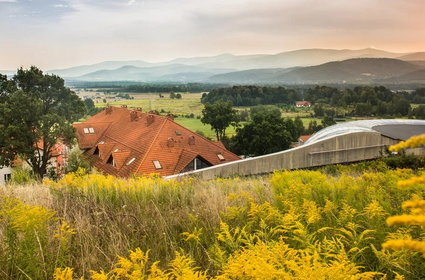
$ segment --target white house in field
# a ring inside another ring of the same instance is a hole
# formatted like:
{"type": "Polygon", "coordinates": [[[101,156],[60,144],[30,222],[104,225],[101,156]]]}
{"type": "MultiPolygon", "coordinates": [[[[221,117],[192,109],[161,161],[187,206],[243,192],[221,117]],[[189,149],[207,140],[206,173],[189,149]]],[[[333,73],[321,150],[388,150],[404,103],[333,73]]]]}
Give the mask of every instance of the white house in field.
{"type": "Polygon", "coordinates": [[[9,167],[4,167],[0,166],[0,186],[6,185],[5,184],[6,182],[11,179],[11,177],[12,169],[9,167]]]}

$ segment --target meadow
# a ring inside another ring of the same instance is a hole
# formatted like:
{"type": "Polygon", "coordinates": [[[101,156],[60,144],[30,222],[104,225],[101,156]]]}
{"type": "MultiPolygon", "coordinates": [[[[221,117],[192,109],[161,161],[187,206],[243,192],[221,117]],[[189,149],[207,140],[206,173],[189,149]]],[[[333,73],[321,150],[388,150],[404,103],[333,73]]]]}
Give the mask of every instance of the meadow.
{"type": "Polygon", "coordinates": [[[387,217],[403,213],[402,203],[407,200],[418,201],[424,197],[425,191],[420,183],[401,188],[398,182],[424,173],[420,170],[392,169],[383,160],[346,166],[330,166],[317,170],[279,171],[262,177],[218,179],[204,182],[191,177],[178,181],[166,181],[156,176],[122,179],[95,173],[87,174],[82,170],[67,175],[57,182],[47,181],[25,185],[10,185],[0,190],[0,273],[2,279],[116,279],[425,279],[425,260],[420,251],[383,249],[382,244],[389,239],[423,240],[424,233],[419,226],[387,226],[387,217]]]}

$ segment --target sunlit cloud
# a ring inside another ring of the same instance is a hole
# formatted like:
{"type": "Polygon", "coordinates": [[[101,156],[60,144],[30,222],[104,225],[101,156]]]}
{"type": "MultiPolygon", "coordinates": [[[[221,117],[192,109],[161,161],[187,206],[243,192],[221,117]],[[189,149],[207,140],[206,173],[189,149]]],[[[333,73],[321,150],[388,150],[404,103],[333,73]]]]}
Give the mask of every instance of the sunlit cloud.
{"type": "Polygon", "coordinates": [[[273,53],[302,48],[363,48],[371,46],[396,51],[425,50],[425,11],[422,0],[356,0],[321,0],[319,6],[317,0],[202,0],[103,0],[24,0],[20,1],[0,0],[0,43],[6,52],[0,53],[0,69],[15,67],[22,64],[39,64],[45,67],[62,67],[105,60],[132,59],[141,59],[151,61],[165,60],[180,56],[214,55],[226,52],[238,54],[257,53],[273,53]]]}

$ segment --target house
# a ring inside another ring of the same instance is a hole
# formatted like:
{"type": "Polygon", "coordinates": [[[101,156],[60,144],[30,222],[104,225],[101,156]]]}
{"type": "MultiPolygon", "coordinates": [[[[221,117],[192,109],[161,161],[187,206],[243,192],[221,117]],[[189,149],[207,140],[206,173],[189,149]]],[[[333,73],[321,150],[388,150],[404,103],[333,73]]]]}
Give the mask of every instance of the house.
{"type": "MultiPolygon", "coordinates": [[[[55,173],[59,175],[64,173],[63,172],[64,168],[67,163],[69,152],[70,154],[70,147],[65,144],[62,140],[59,140],[50,150],[50,156],[51,156],[48,162],[48,167],[50,168],[54,168],[55,173]]],[[[39,151],[39,155],[42,156],[43,152],[43,140],[39,140],[37,144],[37,147],[39,151]]]]}
{"type": "Polygon", "coordinates": [[[295,104],[296,107],[311,107],[311,103],[307,101],[296,101],[295,104]]]}
{"type": "Polygon", "coordinates": [[[299,146],[303,145],[312,135],[303,135],[299,137],[298,142],[299,146]]]}
{"type": "Polygon", "coordinates": [[[83,122],[74,125],[80,149],[84,150],[83,155],[90,161],[91,165],[104,173],[122,177],[126,177],[136,174],[145,175],[153,173],[158,173],[162,176],[170,175],[203,168],[224,163],[235,161],[241,158],[225,149],[224,145],[209,140],[176,123],[172,115],[160,116],[154,112],[144,113],[141,108],[130,110],[124,105],[120,107],[109,107],[83,122]]]}

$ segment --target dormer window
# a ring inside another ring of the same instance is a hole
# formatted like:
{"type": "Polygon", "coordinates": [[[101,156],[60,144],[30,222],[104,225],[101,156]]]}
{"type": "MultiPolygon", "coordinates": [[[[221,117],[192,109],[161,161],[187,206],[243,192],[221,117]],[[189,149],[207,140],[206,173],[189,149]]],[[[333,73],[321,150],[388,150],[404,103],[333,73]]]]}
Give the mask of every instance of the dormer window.
{"type": "Polygon", "coordinates": [[[162,169],[162,166],[158,160],[153,160],[153,163],[156,169],[162,169]]]}
{"type": "Polygon", "coordinates": [[[99,149],[97,145],[93,153],[93,155],[99,155],[99,149]]]}
{"type": "Polygon", "coordinates": [[[114,160],[112,155],[111,154],[107,161],[107,164],[111,164],[113,167],[117,167],[116,166],[115,160],[114,160]]]}
{"type": "Polygon", "coordinates": [[[220,161],[225,161],[225,160],[224,156],[220,153],[216,153],[217,156],[220,161]]]}

